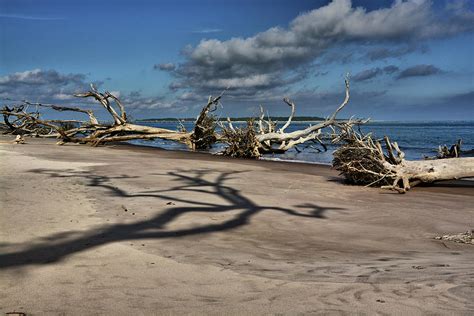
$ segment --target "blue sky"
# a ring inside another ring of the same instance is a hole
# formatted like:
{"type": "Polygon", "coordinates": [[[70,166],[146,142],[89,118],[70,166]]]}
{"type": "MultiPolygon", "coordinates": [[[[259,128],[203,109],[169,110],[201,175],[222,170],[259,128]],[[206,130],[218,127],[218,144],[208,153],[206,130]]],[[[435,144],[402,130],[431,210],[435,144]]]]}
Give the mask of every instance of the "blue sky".
{"type": "Polygon", "coordinates": [[[289,108],[280,100],[287,95],[296,102],[298,115],[328,115],[343,98],[343,77],[350,72],[352,99],[344,114],[386,120],[412,119],[445,120],[474,119],[474,1],[430,1],[426,0],[386,1],[339,0],[327,1],[270,0],[220,1],[177,0],[171,1],[102,1],[0,0],[0,98],[2,103],[8,103],[5,99],[26,99],[33,101],[78,104],[85,101],[72,98],[72,93],[85,90],[90,82],[120,95],[133,117],[194,117],[210,94],[217,94],[228,87],[220,114],[233,116],[256,115],[260,103],[273,115],[286,115],[289,108]]]}

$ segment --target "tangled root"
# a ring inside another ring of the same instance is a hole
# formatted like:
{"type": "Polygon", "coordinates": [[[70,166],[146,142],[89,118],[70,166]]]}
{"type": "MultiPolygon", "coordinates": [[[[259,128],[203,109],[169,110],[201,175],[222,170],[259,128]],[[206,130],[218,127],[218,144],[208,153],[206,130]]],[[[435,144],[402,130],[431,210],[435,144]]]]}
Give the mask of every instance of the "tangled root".
{"type": "Polygon", "coordinates": [[[253,120],[249,120],[246,127],[240,128],[230,128],[224,127],[222,131],[222,135],[224,140],[228,145],[222,153],[222,155],[228,156],[236,158],[251,158],[255,159],[260,157],[259,147],[259,143],[256,139],[256,135],[253,120]]]}
{"type": "Polygon", "coordinates": [[[370,148],[359,146],[357,142],[348,142],[337,149],[333,155],[333,167],[344,175],[348,183],[359,185],[371,185],[376,183],[379,186],[392,184],[393,180],[391,177],[383,177],[389,171],[385,169],[383,162],[378,159],[370,148]]]}

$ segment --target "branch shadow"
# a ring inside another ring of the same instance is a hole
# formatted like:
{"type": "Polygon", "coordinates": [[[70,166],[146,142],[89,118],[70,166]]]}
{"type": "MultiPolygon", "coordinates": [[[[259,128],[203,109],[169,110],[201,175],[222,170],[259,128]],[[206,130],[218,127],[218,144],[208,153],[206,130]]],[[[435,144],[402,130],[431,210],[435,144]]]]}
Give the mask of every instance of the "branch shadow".
{"type": "Polygon", "coordinates": [[[474,180],[469,180],[459,179],[457,180],[453,180],[441,181],[430,183],[422,183],[417,186],[419,187],[437,187],[442,188],[440,187],[451,188],[474,188],[474,180]]]}
{"type": "Polygon", "coordinates": [[[244,172],[218,172],[211,170],[181,170],[171,171],[164,174],[153,174],[159,176],[168,176],[178,184],[168,189],[153,190],[131,193],[114,185],[111,180],[124,179],[135,179],[140,177],[123,175],[113,176],[96,175],[91,172],[77,171],[68,169],[60,170],[34,169],[29,172],[44,174],[53,177],[73,177],[84,179],[89,187],[99,187],[109,194],[119,198],[133,198],[148,197],[187,204],[190,206],[171,206],[150,219],[142,220],[131,223],[123,223],[106,225],[83,232],[62,232],[47,236],[27,246],[22,250],[8,253],[0,254],[0,269],[23,266],[33,264],[47,264],[59,261],[72,254],[96,247],[115,242],[129,240],[173,238],[227,231],[247,225],[253,216],[263,211],[274,211],[293,216],[321,219],[325,219],[325,213],[329,210],[342,210],[342,208],[336,208],[322,207],[312,203],[297,205],[291,208],[269,205],[260,205],[248,198],[240,191],[227,184],[233,175],[244,172]],[[213,213],[234,212],[239,212],[230,219],[219,223],[210,223],[182,229],[166,229],[167,225],[178,220],[180,216],[192,212],[213,213]],[[217,196],[224,203],[211,203],[205,195],[217,196]],[[185,197],[186,193],[199,193],[199,199],[190,199],[185,197]],[[208,180],[204,178],[211,173],[217,173],[215,180],[208,180]],[[171,193],[180,193],[179,197],[171,196],[171,193]]]}

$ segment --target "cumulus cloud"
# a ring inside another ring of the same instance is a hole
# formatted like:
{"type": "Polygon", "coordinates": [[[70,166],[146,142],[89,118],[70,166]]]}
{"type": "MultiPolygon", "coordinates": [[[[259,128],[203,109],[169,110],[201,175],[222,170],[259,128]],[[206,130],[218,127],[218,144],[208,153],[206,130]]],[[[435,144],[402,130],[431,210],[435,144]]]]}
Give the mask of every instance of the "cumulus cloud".
{"type": "Polygon", "coordinates": [[[398,79],[400,79],[412,77],[420,77],[429,76],[441,73],[441,69],[438,68],[433,65],[429,65],[421,64],[422,65],[418,65],[407,68],[405,70],[401,71],[397,78],[398,79]]]}
{"type": "Polygon", "coordinates": [[[65,85],[65,84],[82,82],[85,78],[85,74],[71,74],[65,75],[61,74],[54,70],[47,70],[35,69],[31,70],[22,72],[17,72],[0,78],[0,85],[4,86],[29,85],[41,85],[48,84],[65,85]]]}
{"type": "Polygon", "coordinates": [[[179,96],[178,99],[182,101],[200,101],[202,102],[206,99],[204,99],[199,95],[195,93],[191,92],[185,92],[179,96]]]}
{"type": "MultiPolygon", "coordinates": [[[[100,119],[109,119],[107,113],[91,98],[79,98],[73,97],[75,93],[87,91],[90,89],[90,81],[86,74],[72,73],[66,74],[53,70],[47,70],[36,69],[13,73],[0,77],[0,100],[6,101],[6,103],[24,100],[35,102],[62,104],[69,104],[81,107],[85,109],[93,109],[100,119]]],[[[163,110],[167,113],[182,113],[189,109],[189,103],[199,101],[205,102],[206,99],[194,94],[184,94],[175,101],[169,101],[163,96],[148,96],[144,95],[139,91],[134,91],[127,93],[112,90],[111,93],[120,98],[129,113],[137,113],[152,112],[158,110],[163,110]]],[[[47,115],[51,115],[55,118],[72,118],[70,113],[65,114],[49,111],[47,115]]],[[[93,83],[99,90],[103,83],[99,81],[94,81],[93,83]]]]}
{"type": "MultiPolygon", "coordinates": [[[[316,59],[326,56],[328,51],[345,43],[355,44],[359,43],[408,45],[391,51],[382,49],[367,54],[368,59],[379,59],[406,54],[412,50],[411,42],[457,34],[474,29],[474,19],[471,12],[458,9],[446,9],[441,13],[436,13],[432,6],[432,2],[427,0],[410,0],[406,1],[396,0],[390,7],[369,11],[361,7],[353,7],[350,0],[334,0],[326,6],[301,14],[290,23],[288,28],[274,27],[248,38],[234,38],[224,41],[213,39],[202,40],[196,47],[187,46],[184,52],[186,60],[174,69],[168,69],[176,79],[169,87],[174,90],[190,89],[197,93],[210,93],[229,85],[234,94],[244,91],[258,93],[263,89],[279,89],[293,82],[306,78],[305,67],[316,59]]],[[[361,73],[361,79],[365,76],[376,76],[380,71],[361,73]]]]}
{"type": "MultiPolygon", "coordinates": [[[[62,101],[71,99],[74,93],[85,91],[89,89],[89,83],[86,75],[77,73],[63,74],[55,70],[47,70],[35,69],[22,72],[18,72],[7,75],[0,78],[0,98],[18,99],[39,100],[46,102],[57,100],[62,101]]],[[[95,81],[94,85],[99,86],[103,83],[95,81]]]]}

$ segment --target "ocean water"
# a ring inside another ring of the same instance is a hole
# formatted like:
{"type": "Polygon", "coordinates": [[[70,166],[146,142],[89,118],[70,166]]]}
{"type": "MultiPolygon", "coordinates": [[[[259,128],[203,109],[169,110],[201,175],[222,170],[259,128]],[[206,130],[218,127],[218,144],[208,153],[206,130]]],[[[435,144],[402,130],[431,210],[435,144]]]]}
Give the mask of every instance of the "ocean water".
{"type": "MultiPolygon", "coordinates": [[[[370,122],[361,126],[362,132],[367,133],[371,132],[376,138],[381,138],[386,135],[393,141],[397,141],[400,147],[405,153],[407,159],[414,160],[422,159],[426,156],[435,156],[439,145],[446,145],[451,146],[459,139],[463,139],[462,150],[466,151],[470,151],[474,150],[474,121],[448,121],[438,122],[428,121],[424,122],[420,121],[414,122],[380,122],[370,122]]],[[[284,154],[265,155],[265,159],[286,160],[330,164],[332,160],[332,153],[336,148],[334,145],[328,144],[328,150],[324,152],[322,146],[312,144],[307,146],[303,145],[298,146],[300,152],[294,149],[289,150],[284,154]]],[[[189,150],[185,145],[165,140],[156,139],[151,141],[139,140],[130,141],[134,144],[156,147],[172,150],[189,150]]],[[[172,129],[177,129],[178,122],[161,122],[155,123],[148,122],[140,124],[151,126],[172,129]]],[[[293,122],[286,131],[289,132],[307,127],[316,122],[293,122]]],[[[213,153],[222,150],[222,145],[218,144],[209,151],[213,153]]],[[[184,125],[188,130],[192,130],[193,124],[187,121],[184,125]]],[[[233,125],[238,126],[245,123],[237,123],[233,125]]]]}

